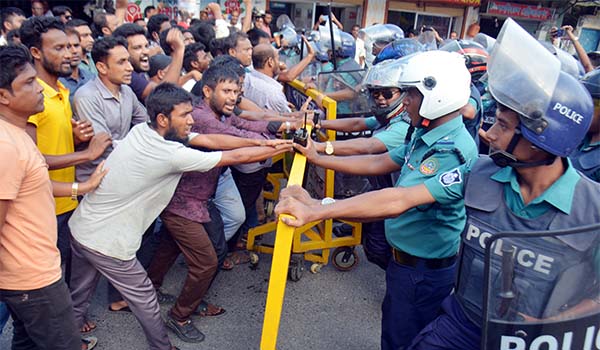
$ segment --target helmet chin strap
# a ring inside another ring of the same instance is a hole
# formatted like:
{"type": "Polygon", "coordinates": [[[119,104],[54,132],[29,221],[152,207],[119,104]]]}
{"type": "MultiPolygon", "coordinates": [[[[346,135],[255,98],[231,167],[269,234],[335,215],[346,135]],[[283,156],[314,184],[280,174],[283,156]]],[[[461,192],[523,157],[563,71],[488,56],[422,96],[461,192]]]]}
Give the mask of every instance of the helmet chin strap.
{"type": "Polygon", "coordinates": [[[501,150],[492,152],[489,156],[493,160],[496,165],[500,167],[504,167],[509,166],[515,168],[526,168],[549,165],[555,161],[556,157],[548,159],[538,161],[534,162],[524,162],[518,161],[512,153],[516,147],[522,136],[520,130],[516,129],[514,134],[505,152],[501,150]]]}

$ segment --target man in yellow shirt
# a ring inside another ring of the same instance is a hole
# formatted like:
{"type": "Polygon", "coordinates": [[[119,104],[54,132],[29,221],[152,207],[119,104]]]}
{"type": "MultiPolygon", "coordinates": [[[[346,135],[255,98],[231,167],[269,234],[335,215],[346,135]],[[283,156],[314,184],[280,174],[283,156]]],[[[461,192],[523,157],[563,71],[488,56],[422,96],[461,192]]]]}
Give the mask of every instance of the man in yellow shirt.
{"type": "MultiPolygon", "coordinates": [[[[24,22],[21,28],[22,43],[29,48],[37,74],[37,81],[43,87],[44,103],[44,111],[33,115],[28,120],[27,131],[34,140],[49,166],[51,180],[63,182],[74,182],[75,178],[74,166],[98,158],[111,143],[110,137],[106,133],[95,135],[89,121],[72,121],[72,112],[69,100],[69,91],[58,81],[59,77],[71,75],[69,42],[61,21],[51,17],[34,17],[24,22]],[[88,147],[75,153],[75,146],[89,142],[88,147]]],[[[58,233],[58,245],[61,255],[61,266],[64,266],[65,280],[69,285],[70,273],[70,234],[67,223],[70,216],[77,206],[77,201],[67,197],[55,197],[58,233]]]]}

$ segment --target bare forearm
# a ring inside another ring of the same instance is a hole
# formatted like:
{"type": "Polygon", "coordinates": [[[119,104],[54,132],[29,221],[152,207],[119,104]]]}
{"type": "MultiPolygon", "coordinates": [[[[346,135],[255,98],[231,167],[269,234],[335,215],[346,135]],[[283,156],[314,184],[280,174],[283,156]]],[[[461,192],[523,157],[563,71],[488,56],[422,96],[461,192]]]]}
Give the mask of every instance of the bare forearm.
{"type": "Polygon", "coordinates": [[[365,154],[378,154],[386,152],[387,150],[384,144],[379,140],[375,138],[358,138],[354,139],[340,141],[335,141],[331,143],[334,149],[334,154],[340,156],[360,155],[365,154]]]}
{"type": "Polygon", "coordinates": [[[162,82],[169,82],[174,84],[178,84],[181,76],[181,71],[182,69],[184,49],[181,49],[173,52],[172,56],[172,61],[168,69],[165,73],[165,77],[163,78],[162,82]]]}
{"type": "Polygon", "coordinates": [[[244,147],[260,146],[263,140],[251,139],[242,138],[228,135],[218,134],[203,134],[195,137],[189,141],[189,145],[196,148],[204,148],[216,150],[229,150],[244,147]]]}
{"type": "Polygon", "coordinates": [[[388,174],[400,168],[391,160],[387,154],[381,155],[364,155],[343,157],[319,155],[309,160],[310,162],[319,166],[348,174],[370,176],[383,175],[388,174]]]}
{"type": "Polygon", "coordinates": [[[262,161],[273,157],[274,156],[286,151],[272,147],[244,147],[224,152],[222,158],[218,165],[223,166],[233,165],[246,163],[250,163],[262,161]]]}
{"type": "Polygon", "coordinates": [[[338,102],[341,101],[351,100],[355,98],[356,96],[356,92],[349,88],[341,90],[327,93],[326,95],[331,98],[338,102]]]}
{"type": "Polygon", "coordinates": [[[571,39],[574,46],[576,52],[583,66],[586,73],[590,72],[594,70],[594,67],[585,50],[580,43],[578,39],[576,39],[573,34],[571,39]]]}
{"type": "Polygon", "coordinates": [[[280,73],[277,80],[283,83],[290,82],[296,79],[306,68],[311,62],[314,57],[314,54],[309,54],[295,65],[284,71],[280,73]]]}
{"type": "Polygon", "coordinates": [[[243,96],[241,101],[238,105],[239,108],[243,110],[248,111],[263,112],[263,110],[252,101],[244,97],[243,96]]]}
{"type": "Polygon", "coordinates": [[[397,216],[416,206],[436,202],[424,185],[419,185],[408,188],[388,188],[376,191],[373,191],[342,200],[337,200],[334,204],[320,206],[313,209],[314,217],[310,221],[330,219],[333,218],[355,221],[368,222],[397,216]],[[387,203],[382,206],[381,203],[387,203]]]}
{"type": "Polygon", "coordinates": [[[88,152],[84,151],[80,151],[62,155],[44,155],[46,161],[49,167],[49,170],[52,170],[64,168],[81,164],[88,162],[92,160],[88,152]]]}
{"type": "Polygon", "coordinates": [[[320,121],[320,126],[324,129],[340,131],[345,132],[356,132],[368,130],[365,120],[365,118],[356,117],[354,118],[348,118],[332,120],[324,120],[320,121]]]}
{"type": "MultiPolygon", "coordinates": [[[[53,195],[55,197],[69,197],[72,195],[72,191],[73,183],[69,182],[62,182],[52,181],[53,195]]],[[[78,183],[77,195],[81,195],[89,192],[94,188],[86,182],[78,183]]]]}

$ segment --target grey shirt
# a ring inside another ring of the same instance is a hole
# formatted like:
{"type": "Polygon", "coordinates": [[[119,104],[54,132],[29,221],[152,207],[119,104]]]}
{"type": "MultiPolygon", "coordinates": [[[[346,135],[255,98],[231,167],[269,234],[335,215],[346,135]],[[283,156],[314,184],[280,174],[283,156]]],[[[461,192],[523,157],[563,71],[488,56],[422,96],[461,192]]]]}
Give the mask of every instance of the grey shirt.
{"type": "Polygon", "coordinates": [[[282,113],[291,111],[288,105],[288,102],[283,91],[283,86],[276,80],[254,69],[247,73],[244,82],[244,96],[255,103],[261,108],[270,110],[282,113]]]}
{"type": "Polygon", "coordinates": [[[82,164],[76,166],[76,179],[80,182],[87,180],[99,163],[108,157],[114,146],[127,135],[132,125],[138,124],[147,121],[148,117],[146,109],[139,101],[129,86],[125,85],[121,85],[118,99],[112,95],[112,94],[99,78],[97,78],[80,88],[76,93],[73,100],[73,111],[75,119],[85,120],[89,120],[92,124],[95,133],[106,132],[112,137],[113,145],[108,147],[102,156],[94,161],[82,164]]]}
{"type": "MultiPolygon", "coordinates": [[[[73,238],[82,245],[107,256],[126,261],[133,259],[140,246],[143,233],[157,217],[170,201],[183,172],[198,171],[202,172],[210,170],[221,161],[222,152],[204,152],[187,147],[181,143],[166,140],[146,123],[135,125],[108,157],[105,166],[109,171],[97,189],[86,195],[69,220],[69,225],[73,238]]],[[[191,133],[189,139],[195,138],[199,134],[191,133]]]]}

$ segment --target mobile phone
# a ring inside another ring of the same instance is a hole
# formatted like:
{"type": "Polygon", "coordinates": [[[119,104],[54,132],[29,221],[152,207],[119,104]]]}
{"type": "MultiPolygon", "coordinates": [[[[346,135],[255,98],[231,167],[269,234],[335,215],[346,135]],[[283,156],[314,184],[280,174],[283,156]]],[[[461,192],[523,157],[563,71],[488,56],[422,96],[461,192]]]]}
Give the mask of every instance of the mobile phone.
{"type": "Polygon", "coordinates": [[[564,37],[566,33],[564,29],[557,29],[555,35],[557,37],[564,37]]]}

